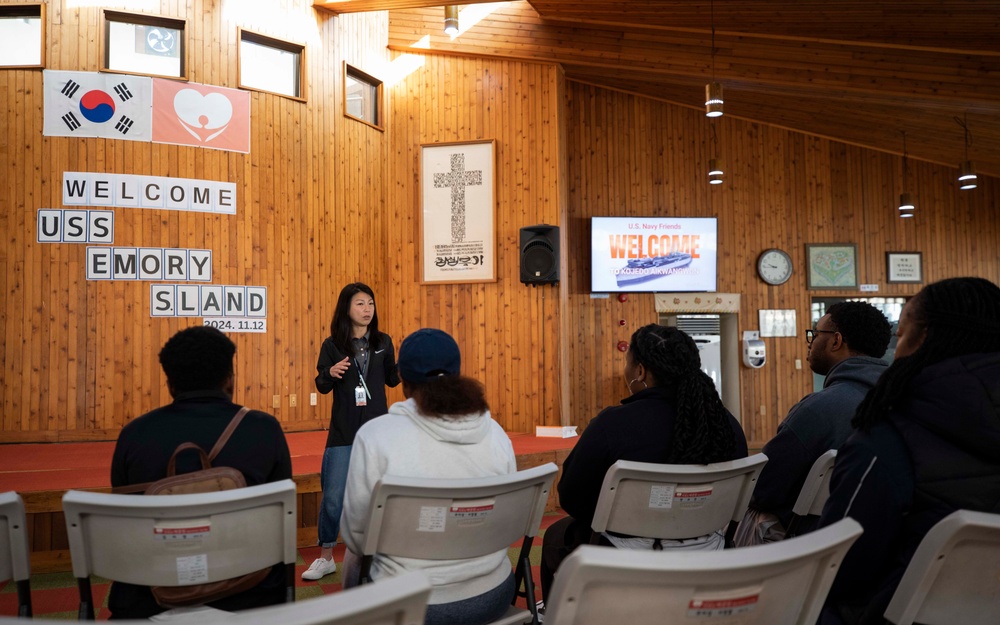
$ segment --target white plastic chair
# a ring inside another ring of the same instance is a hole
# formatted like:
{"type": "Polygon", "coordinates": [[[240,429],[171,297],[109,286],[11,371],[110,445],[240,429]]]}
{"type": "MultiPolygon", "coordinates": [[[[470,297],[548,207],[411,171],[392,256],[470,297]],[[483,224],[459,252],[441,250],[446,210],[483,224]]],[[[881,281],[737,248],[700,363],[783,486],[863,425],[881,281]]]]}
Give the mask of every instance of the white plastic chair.
{"type": "Polygon", "coordinates": [[[158,496],[121,495],[70,490],[64,495],[63,502],[73,569],[80,590],[80,619],[93,620],[94,614],[89,575],[98,575],[112,580],[145,586],[182,586],[231,579],[281,563],[286,567],[286,601],[293,601],[297,539],[295,483],[291,480],[277,482],[225,491],[184,495],[158,496]]]}
{"type": "Polygon", "coordinates": [[[807,536],[753,547],[715,551],[691,551],[675,550],[653,551],[620,550],[586,545],[575,550],[561,565],[550,596],[546,598],[545,625],[583,625],[617,623],[632,625],[660,625],[664,623],[724,623],[728,625],[814,625],[843,558],[850,546],[862,532],[860,525],[852,519],[844,519],[807,536]]]}
{"type": "MultiPolygon", "coordinates": [[[[196,620],[187,621],[207,625],[228,625],[238,623],[257,625],[423,625],[431,586],[425,573],[417,571],[381,581],[377,584],[355,588],[294,603],[243,611],[238,613],[216,611],[198,615],[196,620]]],[[[12,618],[0,617],[0,625],[23,625],[25,621],[12,618]]],[[[66,620],[53,620],[37,619],[33,622],[48,625],[65,624],[66,620]]],[[[149,620],[126,620],[118,622],[128,625],[150,624],[149,620]]]]}
{"type": "Polygon", "coordinates": [[[0,493],[0,581],[13,579],[16,583],[18,598],[18,617],[30,617],[32,613],[30,586],[30,550],[27,531],[25,509],[22,498],[15,492],[0,493]]]}
{"type": "Polygon", "coordinates": [[[960,509],[941,520],[923,538],[908,566],[884,614],[887,620],[896,625],[909,625],[916,622],[926,625],[994,625],[1000,621],[1000,515],[960,509]]]}
{"type": "Polygon", "coordinates": [[[830,494],[830,479],[837,454],[837,450],[828,450],[816,459],[809,471],[794,505],[792,510],[793,515],[784,537],[789,538],[800,534],[804,518],[808,516],[819,516],[830,494]]]}
{"type": "Polygon", "coordinates": [[[512,606],[504,616],[492,625],[508,625],[536,621],[533,577],[528,559],[533,539],[538,533],[552,483],[559,469],[554,463],[547,464],[508,475],[479,478],[443,479],[386,476],[377,484],[371,501],[363,548],[362,581],[370,580],[370,568],[374,554],[432,560],[454,560],[487,555],[507,548],[519,538],[523,541],[515,570],[515,579],[519,595],[525,596],[529,610],[522,610],[512,606]],[[429,531],[429,523],[434,523],[434,531],[429,531]]]}
{"type": "Polygon", "coordinates": [[[599,534],[606,531],[633,536],[660,539],[683,539],[702,536],[727,527],[730,521],[742,520],[760,472],[768,460],[765,454],[756,454],[747,458],[705,465],[681,465],[646,463],[620,460],[610,467],[606,474],[591,525],[595,542],[599,534]]]}

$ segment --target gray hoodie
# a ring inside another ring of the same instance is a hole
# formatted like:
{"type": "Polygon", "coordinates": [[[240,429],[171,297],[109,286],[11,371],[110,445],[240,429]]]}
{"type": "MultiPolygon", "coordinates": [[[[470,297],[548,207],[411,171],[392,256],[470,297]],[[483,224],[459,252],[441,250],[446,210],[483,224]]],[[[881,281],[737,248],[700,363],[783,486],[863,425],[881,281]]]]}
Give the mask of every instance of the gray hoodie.
{"type": "MultiPolygon", "coordinates": [[[[443,418],[424,417],[420,414],[414,401],[409,399],[392,405],[388,413],[363,425],[354,439],[346,487],[341,525],[341,534],[348,549],[360,556],[363,550],[364,534],[372,492],[377,482],[384,476],[446,478],[483,477],[516,473],[516,462],[510,439],[489,413],[443,418]]],[[[430,576],[432,587],[431,604],[448,603],[473,597],[492,590],[504,582],[511,572],[511,565],[505,549],[494,554],[463,560],[423,560],[376,555],[372,567],[372,579],[402,574],[407,571],[422,570],[430,576]]]]}

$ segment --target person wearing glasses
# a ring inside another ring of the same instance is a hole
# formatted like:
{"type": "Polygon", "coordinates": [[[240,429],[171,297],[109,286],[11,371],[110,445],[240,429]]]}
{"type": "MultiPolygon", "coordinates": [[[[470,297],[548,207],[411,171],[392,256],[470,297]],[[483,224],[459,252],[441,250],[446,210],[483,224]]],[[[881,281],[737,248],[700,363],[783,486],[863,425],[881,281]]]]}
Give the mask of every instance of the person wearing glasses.
{"type": "MultiPolygon", "coordinates": [[[[827,313],[818,320],[815,329],[806,330],[807,360],[813,372],[826,377],[822,390],[808,395],[793,406],[771,440],[762,449],[769,459],[758,480],[748,509],[734,539],[736,546],[746,546],[782,540],[792,516],[792,508],[814,461],[827,450],[839,448],[852,432],[850,421],[860,403],[889,365],[882,359],[891,337],[891,325],[882,312],[866,302],[842,302],[830,306],[827,313]]],[[[808,520],[800,526],[802,534],[810,529],[808,520]]]]}

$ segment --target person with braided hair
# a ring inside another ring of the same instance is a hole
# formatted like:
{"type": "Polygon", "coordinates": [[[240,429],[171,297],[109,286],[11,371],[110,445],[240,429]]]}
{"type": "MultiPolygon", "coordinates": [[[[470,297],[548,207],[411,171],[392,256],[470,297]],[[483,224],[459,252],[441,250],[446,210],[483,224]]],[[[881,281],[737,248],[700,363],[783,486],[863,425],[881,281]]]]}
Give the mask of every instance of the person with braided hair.
{"type": "Polygon", "coordinates": [[[852,422],[856,430],[839,451],[831,479],[831,493],[818,524],[821,528],[848,516],[858,521],[865,530],[843,560],[819,622],[823,625],[884,623],[884,612],[914,552],[928,530],[949,513],[962,509],[1000,514],[1000,287],[986,279],[968,277],[947,279],[926,286],[904,306],[897,332],[896,358],[859,406],[852,422]]]}
{"type": "MultiPolygon", "coordinates": [[[[702,371],[698,347],[692,338],[676,328],[650,324],[633,333],[625,359],[624,380],[630,395],[617,406],[606,408],[592,420],[563,464],[558,490],[561,507],[570,515],[549,527],[544,536],[541,570],[543,596],[550,590],[558,564],[578,546],[590,542],[591,524],[604,477],[609,468],[618,460],[676,464],[706,464],[748,457],[748,450],[745,435],[738,421],[726,410],[710,377],[702,371]]],[[[723,549],[725,527],[709,535],[673,541],[655,541],[649,538],[602,534],[602,544],[628,548],[699,549],[723,549]]]]}

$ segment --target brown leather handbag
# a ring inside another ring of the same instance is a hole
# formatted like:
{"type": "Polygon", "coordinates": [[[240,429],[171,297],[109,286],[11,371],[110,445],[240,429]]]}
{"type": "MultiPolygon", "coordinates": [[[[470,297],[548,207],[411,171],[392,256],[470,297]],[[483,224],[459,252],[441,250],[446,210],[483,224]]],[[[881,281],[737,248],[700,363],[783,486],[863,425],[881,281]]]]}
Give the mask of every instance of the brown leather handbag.
{"type": "MultiPolygon", "coordinates": [[[[243,406],[236,414],[208,454],[199,446],[191,442],[182,443],[173,452],[168,462],[167,476],[157,481],[114,488],[113,493],[129,493],[142,492],[147,495],[171,495],[215,492],[241,488],[247,485],[243,474],[233,467],[212,467],[212,463],[249,410],[243,406]],[[201,460],[201,469],[179,475],[176,474],[176,459],[179,453],[186,450],[196,450],[201,460]]],[[[150,588],[159,606],[170,608],[193,606],[213,602],[251,589],[263,581],[270,571],[269,567],[236,578],[201,584],[182,586],[155,586],[150,588]]]]}

